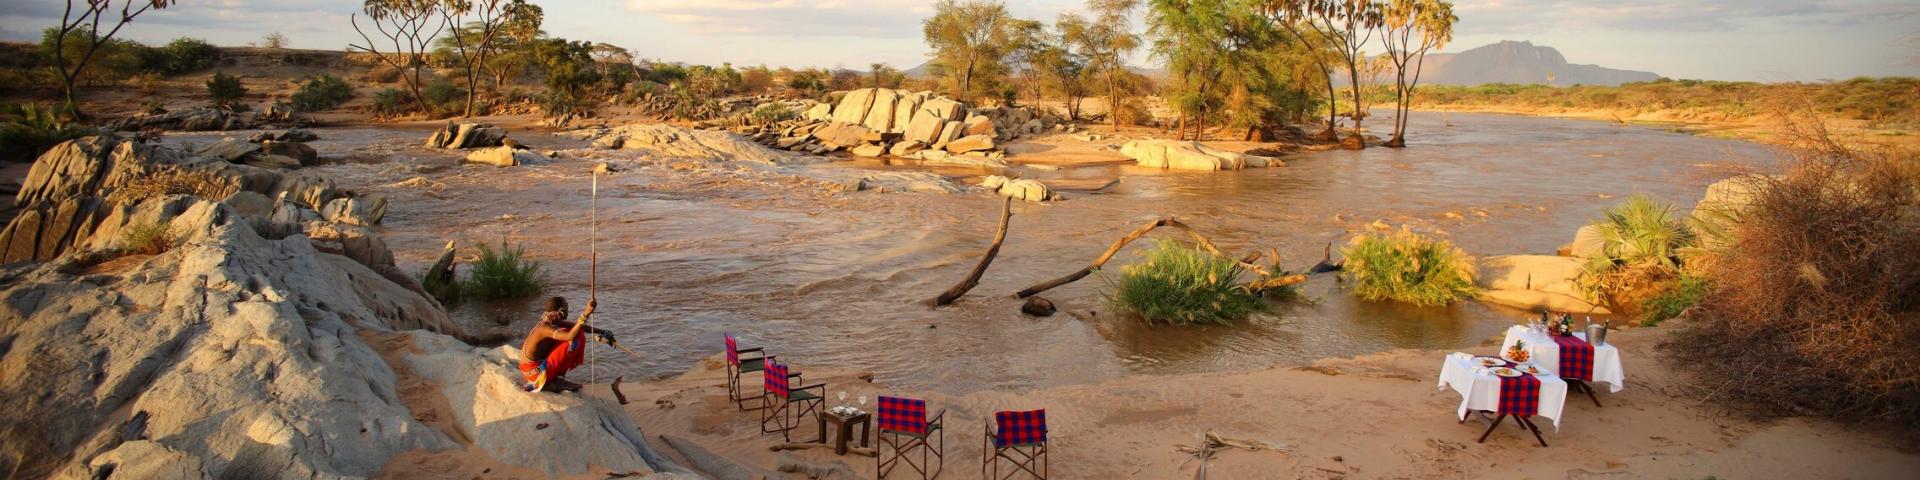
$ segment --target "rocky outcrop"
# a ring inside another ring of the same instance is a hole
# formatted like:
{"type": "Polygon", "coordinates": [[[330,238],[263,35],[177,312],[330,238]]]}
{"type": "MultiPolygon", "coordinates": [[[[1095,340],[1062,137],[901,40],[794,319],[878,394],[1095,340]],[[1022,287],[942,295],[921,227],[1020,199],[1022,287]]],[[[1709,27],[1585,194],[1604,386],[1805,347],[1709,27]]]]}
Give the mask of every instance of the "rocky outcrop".
{"type": "Polygon", "coordinates": [[[604,127],[572,131],[568,135],[591,141],[596,148],[637,150],[674,158],[731,161],[744,161],[772,165],[815,163],[820,161],[772,150],[727,132],[695,130],[663,124],[632,124],[609,129],[604,127]]]}
{"type": "Polygon", "coordinates": [[[1058,195],[1050,192],[1047,186],[1038,180],[1026,179],[1011,179],[997,175],[991,175],[984,178],[980,186],[1001,195],[1016,199],[1037,202],[1058,199],[1058,195]]]}
{"type": "Polygon", "coordinates": [[[1002,156],[997,147],[1022,135],[1040,133],[1054,122],[1024,107],[967,108],[963,103],[926,92],[868,88],[849,91],[836,103],[815,105],[799,119],[767,125],[743,127],[735,131],[758,143],[780,149],[817,155],[842,150],[864,157],[887,156],[926,160],[938,160],[915,155],[924,150],[947,150],[954,141],[966,138],[952,153],[980,152],[995,159],[1002,156]],[[912,147],[899,147],[904,144],[918,144],[912,147]]]}
{"type": "Polygon", "coordinates": [[[435,130],[428,138],[425,144],[426,148],[453,149],[465,149],[495,147],[500,146],[506,137],[506,130],[489,124],[481,123],[461,123],[457,124],[450,122],[445,127],[435,130]]]}
{"type": "Polygon", "coordinates": [[[1545,310],[1607,314],[1609,309],[1591,304],[1576,283],[1585,260],[1570,257],[1541,255],[1511,255],[1480,258],[1478,268],[1480,275],[1475,279],[1477,286],[1483,289],[1478,299],[1491,303],[1529,310],[1545,310]]]}
{"type": "Polygon", "coordinates": [[[505,146],[475,149],[464,158],[467,163],[472,163],[502,167],[508,167],[529,164],[539,164],[552,163],[553,159],[537,152],[505,146]]]}
{"type": "Polygon", "coordinates": [[[221,131],[257,128],[259,124],[251,114],[238,113],[223,109],[207,107],[159,113],[140,113],[109,124],[113,130],[126,131],[158,130],[175,131],[221,131]]]}
{"type": "MultiPolygon", "coordinates": [[[[375,476],[396,453],[420,450],[479,455],[553,476],[605,472],[683,471],[652,453],[616,405],[572,394],[526,394],[517,390],[511,350],[471,348],[454,337],[464,335],[435,301],[366,265],[392,261],[376,234],[362,225],[326,220],[285,191],[266,219],[243,213],[228,204],[186,195],[167,195],[109,208],[102,225],[155,221],[175,238],[160,255],[123,257],[113,251],[114,236],[95,234],[82,244],[40,264],[8,268],[0,310],[0,390],[33,394],[11,396],[0,422],[0,470],[25,478],[347,478],[375,476]]],[[[135,169],[192,168],[200,162],[225,162],[152,146],[63,144],[91,161],[55,157],[35,168],[57,165],[99,175],[56,176],[23,193],[44,202],[101,201],[100,191],[59,196],[75,185],[113,185],[113,177],[135,169]],[[120,151],[125,165],[106,165],[120,151]]],[[[327,217],[363,222],[385,210],[383,201],[326,201],[327,217]]],[[[24,223],[44,223],[22,217],[7,227],[12,233],[24,223]]]]}
{"type": "Polygon", "coordinates": [[[1190,141],[1149,139],[1129,141],[1121,146],[1120,153],[1135,160],[1140,167],[1192,171],[1214,171],[1285,166],[1283,162],[1275,158],[1226,151],[1190,141]]]}

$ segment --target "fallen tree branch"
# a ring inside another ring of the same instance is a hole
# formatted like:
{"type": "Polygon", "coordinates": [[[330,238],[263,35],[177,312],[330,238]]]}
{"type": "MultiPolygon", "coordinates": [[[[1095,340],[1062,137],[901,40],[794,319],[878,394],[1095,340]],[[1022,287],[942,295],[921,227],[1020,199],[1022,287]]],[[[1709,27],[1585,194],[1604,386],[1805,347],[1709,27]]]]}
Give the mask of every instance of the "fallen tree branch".
{"type": "MultiPolygon", "coordinates": [[[[833,444],[801,442],[788,442],[775,444],[768,448],[772,451],[800,450],[817,449],[827,449],[831,450],[835,448],[833,444]]],[[[872,457],[878,456],[876,448],[868,448],[849,446],[848,453],[872,457]]]]}
{"type": "Polygon", "coordinates": [[[1251,451],[1271,451],[1283,453],[1290,453],[1293,449],[1292,445],[1282,444],[1275,444],[1257,441],[1234,439],[1223,437],[1212,431],[1208,431],[1202,438],[1199,446],[1176,445],[1173,450],[1190,455],[1188,461],[1199,460],[1200,464],[1195,478],[1202,480],[1206,478],[1207,467],[1208,463],[1218,451],[1229,449],[1237,449],[1251,451]]]}
{"type": "MultiPolygon", "coordinates": [[[[1251,263],[1261,257],[1257,251],[1242,258],[1232,257],[1219,250],[1209,239],[1191,227],[1171,217],[1164,217],[1139,227],[1112,243],[1105,252],[1087,267],[1068,275],[1028,287],[1015,294],[1019,298],[1026,298],[1084,278],[1100,268],[1129,243],[1160,227],[1170,227],[1182,230],[1191,236],[1199,248],[1218,257],[1232,261],[1242,268],[1257,275],[1260,279],[1247,283],[1248,288],[1256,292],[1304,283],[1308,277],[1301,274],[1274,276],[1273,270],[1251,263]]],[[[1275,261],[1279,260],[1276,252],[1275,261]]]]}
{"type": "Polygon", "coordinates": [[[1007,233],[1011,215],[1011,207],[1012,197],[1006,197],[997,231],[989,249],[984,253],[979,262],[965,279],[941,294],[931,301],[935,307],[947,305],[952,303],[978,285],[980,279],[1001,248],[1007,233]]]}

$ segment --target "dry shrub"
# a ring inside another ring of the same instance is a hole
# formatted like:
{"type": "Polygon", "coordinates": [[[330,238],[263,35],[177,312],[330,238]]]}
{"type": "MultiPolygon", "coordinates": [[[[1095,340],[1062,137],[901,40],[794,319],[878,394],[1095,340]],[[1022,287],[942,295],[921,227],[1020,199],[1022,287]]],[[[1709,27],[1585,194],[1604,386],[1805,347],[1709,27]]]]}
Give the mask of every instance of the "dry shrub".
{"type": "Polygon", "coordinates": [[[147,199],[179,194],[196,196],[206,200],[217,201],[223,200],[235,192],[236,188],[225,178],[209,172],[177,169],[163,169],[145,175],[121,185],[108,195],[108,202],[118,204],[133,204],[147,199]]]}
{"type": "Polygon", "coordinates": [[[1788,121],[1794,142],[1791,164],[1782,176],[1755,178],[1760,187],[1730,229],[1731,243],[1714,255],[1711,291],[1662,347],[1695,369],[1706,399],[1752,415],[1821,415],[1857,422],[1890,425],[1920,439],[1920,362],[1913,357],[1920,348],[1920,200],[1920,154],[1911,151],[1859,150],[1832,142],[1818,125],[1788,121]]]}

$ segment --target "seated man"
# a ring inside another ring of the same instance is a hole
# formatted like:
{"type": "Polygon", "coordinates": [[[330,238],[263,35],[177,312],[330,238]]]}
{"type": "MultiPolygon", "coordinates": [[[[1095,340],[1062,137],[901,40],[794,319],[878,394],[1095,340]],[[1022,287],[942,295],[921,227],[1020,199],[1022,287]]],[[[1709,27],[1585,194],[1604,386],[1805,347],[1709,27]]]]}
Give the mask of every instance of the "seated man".
{"type": "Polygon", "coordinates": [[[581,389],[581,385],[565,380],[564,374],[583,363],[586,337],[580,334],[600,335],[600,340],[610,345],[617,344],[610,332],[584,325],[597,307],[597,301],[590,301],[580,318],[573,322],[566,321],[567,305],[564,299],[556,296],[550,299],[545,313],[526,339],[521,350],[522,356],[519,368],[528,384],[524,388],[529,391],[576,391],[581,389]]]}

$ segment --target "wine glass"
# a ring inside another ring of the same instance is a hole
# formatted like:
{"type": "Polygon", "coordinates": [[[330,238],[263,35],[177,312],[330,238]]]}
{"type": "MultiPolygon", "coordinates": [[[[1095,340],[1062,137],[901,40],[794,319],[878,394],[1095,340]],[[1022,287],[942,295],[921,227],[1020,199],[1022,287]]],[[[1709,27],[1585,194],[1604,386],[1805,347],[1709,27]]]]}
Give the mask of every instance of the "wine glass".
{"type": "Polygon", "coordinates": [[[846,403],[845,401],[848,396],[848,392],[843,390],[838,392],[837,397],[840,403],[843,407],[846,403]]]}
{"type": "Polygon", "coordinates": [[[863,394],[858,397],[858,403],[863,411],[867,401],[867,395],[863,394]]]}

